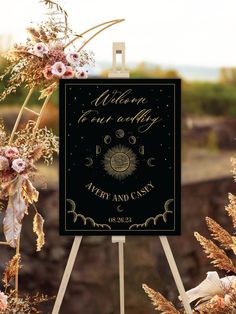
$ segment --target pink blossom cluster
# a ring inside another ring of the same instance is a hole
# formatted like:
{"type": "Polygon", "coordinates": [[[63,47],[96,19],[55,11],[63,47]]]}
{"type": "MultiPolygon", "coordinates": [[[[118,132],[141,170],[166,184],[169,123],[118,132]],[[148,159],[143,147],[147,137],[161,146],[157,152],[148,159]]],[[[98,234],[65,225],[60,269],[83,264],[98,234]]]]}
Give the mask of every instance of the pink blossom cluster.
{"type": "Polygon", "coordinates": [[[20,174],[24,172],[26,168],[26,161],[22,159],[19,155],[19,152],[17,148],[15,147],[9,146],[0,150],[0,171],[9,172],[13,171],[20,174]]]}
{"type": "MultiPolygon", "coordinates": [[[[217,294],[211,298],[209,302],[211,306],[211,308],[215,308],[217,309],[224,308],[226,306],[230,305],[232,301],[232,298],[230,294],[230,290],[229,293],[227,293],[223,295],[219,295],[217,294]]],[[[234,280],[231,284],[231,287],[235,292],[236,288],[236,280],[234,280]]]]}
{"type": "Polygon", "coordinates": [[[79,53],[75,51],[65,54],[63,47],[52,47],[51,49],[45,44],[40,42],[35,44],[33,48],[33,53],[39,57],[48,59],[48,63],[43,70],[43,74],[46,79],[49,80],[56,78],[70,79],[75,77],[83,79],[88,77],[88,74],[84,67],[80,66],[83,64],[79,53]]]}
{"type": "Polygon", "coordinates": [[[5,311],[7,308],[8,303],[7,300],[8,299],[7,295],[0,291],[0,309],[1,311],[5,311]]]}

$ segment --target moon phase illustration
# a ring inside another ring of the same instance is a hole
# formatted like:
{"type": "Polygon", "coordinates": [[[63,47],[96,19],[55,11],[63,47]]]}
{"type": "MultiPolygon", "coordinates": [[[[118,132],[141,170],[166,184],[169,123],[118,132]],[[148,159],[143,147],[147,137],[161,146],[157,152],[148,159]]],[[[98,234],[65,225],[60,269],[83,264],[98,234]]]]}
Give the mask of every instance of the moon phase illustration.
{"type": "Polygon", "coordinates": [[[153,163],[155,160],[156,159],[152,157],[147,160],[147,164],[149,167],[153,167],[157,166],[153,163]]]}
{"type": "Polygon", "coordinates": [[[136,137],[134,136],[130,136],[129,139],[129,143],[133,145],[136,143],[136,137]]]}
{"type": "Polygon", "coordinates": [[[123,212],[125,210],[121,208],[121,205],[118,205],[116,209],[117,209],[118,212],[123,212]]]}
{"type": "Polygon", "coordinates": [[[110,149],[105,153],[104,158],[102,162],[104,166],[105,171],[111,176],[119,180],[122,180],[131,175],[136,170],[137,162],[136,156],[133,151],[125,146],[121,145],[117,145],[110,149]]]}
{"type": "Polygon", "coordinates": [[[90,157],[86,157],[85,160],[86,161],[85,164],[86,167],[91,167],[93,164],[93,159],[90,157]]]}
{"type": "Polygon", "coordinates": [[[111,142],[111,136],[110,135],[106,135],[104,138],[104,143],[106,144],[110,144],[111,142]]]}
{"type": "Polygon", "coordinates": [[[124,137],[125,133],[124,130],[120,129],[116,130],[116,137],[120,139],[124,137]]]}
{"type": "Polygon", "coordinates": [[[143,155],[145,154],[145,150],[144,145],[141,145],[139,148],[139,152],[142,156],[143,155]]]}

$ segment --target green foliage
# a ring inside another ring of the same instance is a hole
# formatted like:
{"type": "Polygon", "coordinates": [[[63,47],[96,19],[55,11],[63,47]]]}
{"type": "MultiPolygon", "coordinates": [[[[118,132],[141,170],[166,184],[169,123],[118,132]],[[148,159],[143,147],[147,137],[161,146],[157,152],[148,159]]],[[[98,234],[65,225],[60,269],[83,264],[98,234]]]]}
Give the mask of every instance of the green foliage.
{"type": "MultiPolygon", "coordinates": [[[[183,114],[189,114],[221,116],[236,116],[236,89],[233,81],[226,80],[219,82],[190,82],[182,81],[182,108],[183,114]]],[[[135,68],[131,70],[131,78],[179,78],[180,76],[176,70],[171,69],[165,70],[158,67],[149,67],[144,63],[142,63],[135,68]]],[[[231,71],[226,73],[231,77],[236,77],[236,70],[234,76],[231,71]]]]}
{"type": "Polygon", "coordinates": [[[140,63],[139,65],[130,71],[131,73],[131,78],[178,78],[179,76],[176,70],[172,69],[165,70],[158,66],[154,67],[151,67],[144,63],[140,63]]]}
{"type": "Polygon", "coordinates": [[[183,84],[182,99],[182,109],[184,114],[205,114],[219,116],[236,116],[236,88],[232,84],[212,83],[205,83],[187,83],[183,84]]]}

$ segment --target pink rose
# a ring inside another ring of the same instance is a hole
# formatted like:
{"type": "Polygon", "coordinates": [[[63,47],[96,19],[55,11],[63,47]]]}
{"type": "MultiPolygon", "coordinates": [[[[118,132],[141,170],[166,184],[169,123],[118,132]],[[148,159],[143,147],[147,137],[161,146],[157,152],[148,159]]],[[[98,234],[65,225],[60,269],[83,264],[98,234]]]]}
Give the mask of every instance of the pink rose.
{"type": "Polygon", "coordinates": [[[24,160],[20,158],[13,160],[12,165],[12,170],[13,168],[16,172],[20,173],[24,171],[26,166],[26,164],[24,160]]]}
{"type": "Polygon", "coordinates": [[[82,79],[86,79],[88,76],[88,72],[83,68],[81,67],[77,69],[76,72],[76,78],[82,79]]]}
{"type": "Polygon", "coordinates": [[[66,79],[70,79],[74,77],[74,72],[71,66],[67,66],[66,69],[66,71],[62,77],[62,78],[66,79]]]}
{"type": "Polygon", "coordinates": [[[3,156],[0,156],[0,171],[7,170],[9,167],[9,162],[7,158],[3,156]]]}
{"type": "Polygon", "coordinates": [[[8,303],[7,301],[8,297],[8,296],[4,294],[4,293],[0,291],[0,310],[6,310],[8,303]]]}
{"type": "Polygon", "coordinates": [[[44,43],[40,42],[41,43],[36,43],[34,46],[33,50],[35,55],[37,55],[39,57],[43,57],[43,55],[48,53],[49,49],[48,48],[44,43]]]}
{"type": "Polygon", "coordinates": [[[53,78],[53,75],[51,66],[46,66],[44,70],[43,71],[44,77],[49,80],[53,78]]]}
{"type": "Polygon", "coordinates": [[[18,156],[19,154],[19,152],[17,148],[15,147],[9,147],[7,148],[6,148],[5,152],[5,156],[9,158],[13,158],[18,156]]]}
{"type": "Polygon", "coordinates": [[[54,63],[54,64],[51,69],[52,69],[52,74],[53,74],[57,76],[62,77],[64,75],[66,71],[66,67],[64,63],[62,62],[58,62],[54,63]]]}
{"type": "Polygon", "coordinates": [[[67,54],[66,59],[69,63],[73,65],[74,63],[74,65],[78,64],[80,60],[79,53],[76,52],[72,52],[67,54]]]}

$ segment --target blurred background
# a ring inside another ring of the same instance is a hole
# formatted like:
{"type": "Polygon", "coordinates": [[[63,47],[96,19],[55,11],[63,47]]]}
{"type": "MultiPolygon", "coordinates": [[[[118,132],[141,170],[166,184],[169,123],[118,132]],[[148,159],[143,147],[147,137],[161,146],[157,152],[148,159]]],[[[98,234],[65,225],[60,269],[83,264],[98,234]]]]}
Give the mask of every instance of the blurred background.
{"type": "MultiPolygon", "coordinates": [[[[205,257],[193,235],[194,230],[207,235],[204,219],[206,215],[215,219],[231,232],[233,232],[230,220],[224,211],[228,192],[236,193],[236,186],[232,179],[230,158],[236,155],[236,45],[232,35],[236,27],[235,11],[236,5],[235,0],[230,0],[225,3],[219,0],[198,1],[190,0],[148,0],[144,2],[102,0],[98,2],[92,1],[59,1],[68,12],[70,25],[78,33],[98,23],[115,18],[126,18],[126,22],[118,25],[97,37],[88,48],[95,52],[96,65],[91,74],[105,78],[111,66],[112,41],[125,41],[127,48],[127,62],[132,78],[182,78],[182,236],[169,238],[186,289],[191,288],[205,278],[206,272],[213,269],[205,257]]],[[[20,285],[21,293],[32,293],[41,292],[56,296],[66,263],[73,239],[69,237],[58,237],[58,159],[54,163],[50,168],[40,163],[39,168],[47,179],[48,188],[40,192],[39,207],[45,218],[46,247],[39,253],[35,253],[35,238],[32,232],[32,215],[27,216],[24,220],[21,251],[23,268],[20,273],[20,285]]],[[[84,237],[83,241],[61,310],[62,314],[84,313],[89,314],[119,314],[118,254],[116,245],[111,243],[111,237],[84,237]]],[[[127,237],[125,252],[126,309],[128,314],[150,314],[155,312],[141,287],[144,282],[177,303],[178,294],[166,260],[161,248],[158,237],[127,237]]],[[[1,6],[0,33],[0,49],[3,54],[16,42],[25,40],[25,28],[33,21],[40,22],[46,9],[35,0],[9,0],[1,6]]],[[[0,104],[0,115],[4,118],[7,128],[10,132],[26,93],[21,87],[16,94],[10,96],[0,104]]],[[[58,96],[56,92],[49,104],[42,123],[58,133],[58,96]]],[[[4,268],[5,262],[9,260],[14,252],[6,248],[0,247],[0,273],[4,268]]],[[[43,313],[50,313],[53,305],[50,301],[42,307],[43,313]]],[[[36,93],[32,98],[32,108],[37,109],[38,102],[36,93]]],[[[0,58],[0,74],[6,66],[6,60],[0,58]]],[[[28,115],[22,121],[22,125],[32,116],[28,115]]],[[[3,81],[0,87],[1,91],[7,82],[3,81]]]]}

